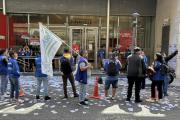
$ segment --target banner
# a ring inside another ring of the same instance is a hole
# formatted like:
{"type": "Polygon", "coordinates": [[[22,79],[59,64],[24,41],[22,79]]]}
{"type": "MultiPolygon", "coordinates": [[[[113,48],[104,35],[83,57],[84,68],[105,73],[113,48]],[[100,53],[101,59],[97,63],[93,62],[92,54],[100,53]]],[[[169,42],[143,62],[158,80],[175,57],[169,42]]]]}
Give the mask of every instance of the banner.
{"type": "Polygon", "coordinates": [[[40,40],[41,57],[41,65],[42,73],[46,74],[50,76],[53,76],[53,74],[52,61],[56,53],[61,45],[63,41],[63,40],[58,37],[58,36],[53,33],[40,23],[39,24],[40,40]]]}

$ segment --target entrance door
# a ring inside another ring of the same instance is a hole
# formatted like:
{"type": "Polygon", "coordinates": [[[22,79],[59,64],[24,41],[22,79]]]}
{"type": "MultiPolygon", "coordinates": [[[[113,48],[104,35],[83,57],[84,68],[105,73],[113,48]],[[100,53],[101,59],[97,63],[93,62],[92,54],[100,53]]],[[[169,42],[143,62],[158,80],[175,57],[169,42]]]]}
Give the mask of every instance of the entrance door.
{"type": "Polygon", "coordinates": [[[87,50],[88,52],[88,61],[93,64],[93,67],[94,65],[97,69],[97,48],[98,32],[98,28],[96,27],[76,27],[72,26],[74,27],[70,27],[70,45],[71,45],[73,49],[80,50],[80,49],[87,50]]]}

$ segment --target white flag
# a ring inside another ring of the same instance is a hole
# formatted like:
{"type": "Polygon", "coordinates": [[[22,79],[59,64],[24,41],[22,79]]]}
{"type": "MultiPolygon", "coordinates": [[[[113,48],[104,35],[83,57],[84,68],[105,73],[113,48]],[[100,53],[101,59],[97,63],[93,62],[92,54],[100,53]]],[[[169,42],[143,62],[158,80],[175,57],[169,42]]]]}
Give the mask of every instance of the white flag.
{"type": "Polygon", "coordinates": [[[53,33],[40,23],[39,24],[40,40],[41,57],[41,65],[42,73],[46,74],[50,76],[53,76],[53,74],[52,61],[57,51],[61,45],[63,40],[58,37],[58,36],[53,33]]]}

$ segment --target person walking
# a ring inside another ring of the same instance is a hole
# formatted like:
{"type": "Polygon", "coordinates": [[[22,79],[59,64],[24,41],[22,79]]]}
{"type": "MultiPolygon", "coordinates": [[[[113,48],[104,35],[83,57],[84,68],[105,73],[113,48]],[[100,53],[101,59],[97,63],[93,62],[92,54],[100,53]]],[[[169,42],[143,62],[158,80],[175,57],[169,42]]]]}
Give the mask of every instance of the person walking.
{"type": "Polygon", "coordinates": [[[71,84],[74,96],[74,97],[78,97],[79,96],[76,91],[75,83],[73,73],[72,73],[73,71],[74,65],[75,67],[73,57],[71,55],[69,49],[65,48],[64,50],[64,54],[63,55],[60,59],[61,67],[61,71],[63,75],[62,74],[63,84],[64,94],[64,98],[68,98],[67,91],[67,80],[68,78],[71,84]]]}
{"type": "Polygon", "coordinates": [[[114,53],[112,53],[111,57],[105,64],[105,69],[107,76],[105,82],[105,97],[108,98],[108,91],[110,87],[111,84],[112,86],[112,97],[110,98],[115,99],[116,90],[118,86],[118,78],[120,74],[119,73],[122,66],[119,60],[117,59],[116,58],[116,54],[114,53]]]}
{"type": "Polygon", "coordinates": [[[128,88],[127,97],[126,101],[130,101],[131,99],[132,93],[132,89],[135,82],[135,102],[138,103],[143,101],[140,98],[140,94],[141,82],[142,70],[143,72],[142,67],[143,69],[142,64],[143,63],[145,62],[142,62],[142,59],[140,55],[141,53],[141,49],[139,47],[135,47],[137,48],[134,48],[134,53],[128,56],[127,61],[127,72],[128,84],[128,88]]]}
{"type": "Polygon", "coordinates": [[[36,95],[36,99],[40,99],[40,93],[41,85],[43,82],[44,94],[44,100],[50,100],[51,98],[50,96],[49,98],[48,91],[48,76],[47,75],[42,73],[41,66],[41,57],[42,56],[38,55],[37,56],[35,59],[35,70],[36,68],[35,72],[35,76],[37,79],[37,84],[36,95]]]}
{"type": "Polygon", "coordinates": [[[7,50],[3,49],[1,49],[0,52],[0,73],[1,87],[1,100],[4,100],[4,97],[6,97],[5,94],[7,89],[8,79],[7,77],[8,73],[8,63],[7,54],[7,50]]]}

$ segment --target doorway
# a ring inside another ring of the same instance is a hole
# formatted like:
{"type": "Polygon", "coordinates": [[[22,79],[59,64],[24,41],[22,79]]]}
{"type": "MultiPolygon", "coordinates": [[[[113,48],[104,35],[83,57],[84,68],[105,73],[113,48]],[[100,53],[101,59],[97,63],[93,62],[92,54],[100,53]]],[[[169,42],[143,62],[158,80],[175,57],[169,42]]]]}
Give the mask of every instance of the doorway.
{"type": "Polygon", "coordinates": [[[80,50],[80,49],[87,50],[88,52],[88,60],[96,69],[97,67],[97,50],[98,44],[97,46],[98,36],[98,27],[94,27],[78,26],[70,26],[69,36],[70,38],[70,44],[74,50],[75,49],[80,50]]]}

